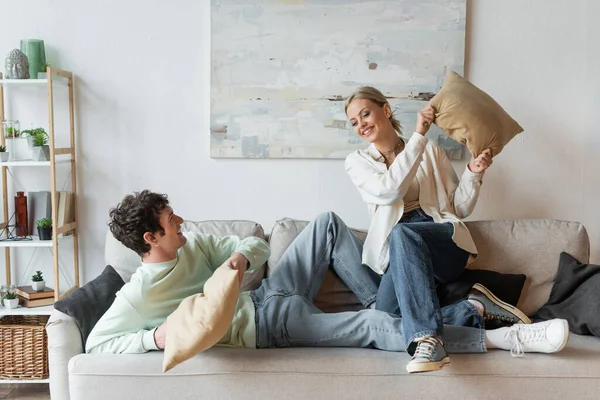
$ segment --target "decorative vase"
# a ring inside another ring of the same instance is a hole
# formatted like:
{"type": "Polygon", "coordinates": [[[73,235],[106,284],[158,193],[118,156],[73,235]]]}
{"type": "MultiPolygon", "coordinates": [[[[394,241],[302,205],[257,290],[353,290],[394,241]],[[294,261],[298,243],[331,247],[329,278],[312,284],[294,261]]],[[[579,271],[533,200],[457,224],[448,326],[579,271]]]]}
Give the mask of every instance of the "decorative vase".
{"type": "Polygon", "coordinates": [[[20,41],[20,48],[23,53],[27,56],[29,63],[29,74],[32,79],[37,79],[38,75],[38,72],[46,72],[46,65],[45,48],[43,40],[37,39],[24,39],[20,41]]]}
{"type": "Polygon", "coordinates": [[[52,227],[45,228],[37,227],[39,238],[41,240],[51,240],[52,238],[52,227]]]}
{"type": "Polygon", "coordinates": [[[28,231],[27,198],[22,191],[21,192],[17,192],[17,196],[15,196],[15,202],[16,224],[16,229],[17,235],[22,237],[28,235],[28,231]]]}
{"type": "Polygon", "coordinates": [[[16,299],[4,299],[4,304],[6,308],[11,309],[15,309],[17,308],[19,303],[19,299],[18,298],[16,299]]]}
{"type": "Polygon", "coordinates": [[[44,290],[45,286],[45,281],[41,280],[43,281],[31,281],[33,290],[39,291],[44,290]]]}
{"type": "Polygon", "coordinates": [[[0,152],[0,162],[7,162],[9,158],[9,152],[3,151],[5,152],[0,152]]]}

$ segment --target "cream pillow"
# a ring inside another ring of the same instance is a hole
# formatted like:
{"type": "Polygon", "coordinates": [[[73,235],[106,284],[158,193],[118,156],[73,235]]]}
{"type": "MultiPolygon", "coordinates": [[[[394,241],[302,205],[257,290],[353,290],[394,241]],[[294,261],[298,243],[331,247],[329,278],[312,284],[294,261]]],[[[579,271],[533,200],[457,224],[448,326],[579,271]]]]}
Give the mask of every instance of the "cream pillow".
{"type": "Polygon", "coordinates": [[[508,142],[517,134],[523,132],[523,128],[490,96],[453,71],[449,71],[446,79],[441,89],[431,100],[431,104],[436,111],[435,124],[453,139],[467,146],[472,155],[476,158],[484,149],[491,148],[493,156],[497,156],[508,142]]]}
{"type": "Polygon", "coordinates": [[[178,364],[215,345],[228,331],[233,319],[240,288],[237,271],[232,269],[227,265],[221,265],[207,281],[204,286],[204,293],[190,296],[183,300],[179,306],[167,319],[167,326],[166,339],[163,362],[163,372],[166,372],[178,364]]]}

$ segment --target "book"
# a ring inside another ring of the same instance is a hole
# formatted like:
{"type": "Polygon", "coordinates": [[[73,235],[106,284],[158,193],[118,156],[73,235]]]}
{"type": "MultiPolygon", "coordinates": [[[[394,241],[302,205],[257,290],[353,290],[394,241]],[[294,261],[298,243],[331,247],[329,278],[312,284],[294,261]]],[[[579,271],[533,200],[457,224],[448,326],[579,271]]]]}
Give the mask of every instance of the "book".
{"type": "Polygon", "coordinates": [[[54,297],[54,291],[52,288],[46,287],[41,291],[37,291],[32,288],[32,286],[20,286],[15,288],[15,291],[17,295],[25,299],[30,300],[43,299],[47,298],[54,297]]]}
{"type": "Polygon", "coordinates": [[[54,297],[41,299],[33,300],[26,299],[19,296],[20,304],[24,307],[28,307],[26,308],[45,306],[53,304],[55,303],[54,297]]]}
{"type": "Polygon", "coordinates": [[[30,234],[37,235],[37,227],[34,221],[44,218],[51,218],[52,214],[51,193],[48,191],[30,191],[28,194],[28,221],[30,234]]]}

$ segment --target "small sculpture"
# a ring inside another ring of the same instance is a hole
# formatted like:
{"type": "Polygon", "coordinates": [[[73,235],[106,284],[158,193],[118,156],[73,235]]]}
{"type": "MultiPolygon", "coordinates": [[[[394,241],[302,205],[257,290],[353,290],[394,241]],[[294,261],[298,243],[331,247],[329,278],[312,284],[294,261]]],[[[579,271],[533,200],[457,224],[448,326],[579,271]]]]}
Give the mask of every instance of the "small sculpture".
{"type": "Polygon", "coordinates": [[[17,49],[13,49],[8,55],[5,61],[5,69],[6,79],[30,79],[29,66],[29,62],[27,57],[21,50],[17,49]]]}

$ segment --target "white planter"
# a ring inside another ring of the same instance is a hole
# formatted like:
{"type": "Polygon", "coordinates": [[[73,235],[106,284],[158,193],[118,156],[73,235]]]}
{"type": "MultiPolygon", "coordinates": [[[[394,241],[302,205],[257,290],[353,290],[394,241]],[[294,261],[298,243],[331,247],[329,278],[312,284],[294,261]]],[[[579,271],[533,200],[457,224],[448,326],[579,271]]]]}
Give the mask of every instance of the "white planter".
{"type": "Polygon", "coordinates": [[[36,161],[49,161],[50,156],[49,152],[49,148],[48,144],[43,146],[34,146],[32,149],[33,159],[36,161]]]}
{"type": "Polygon", "coordinates": [[[31,149],[28,144],[28,141],[26,137],[18,137],[16,138],[5,138],[6,146],[10,156],[9,159],[10,161],[31,160],[32,158],[32,153],[31,149]]]}
{"type": "Polygon", "coordinates": [[[9,159],[9,152],[0,152],[0,162],[7,162],[9,159]]]}
{"type": "Polygon", "coordinates": [[[37,291],[43,290],[45,287],[45,281],[40,281],[38,282],[32,281],[32,288],[37,291]]]}
{"type": "Polygon", "coordinates": [[[19,303],[19,299],[4,299],[4,306],[9,309],[13,309],[17,308],[19,303]]]}

